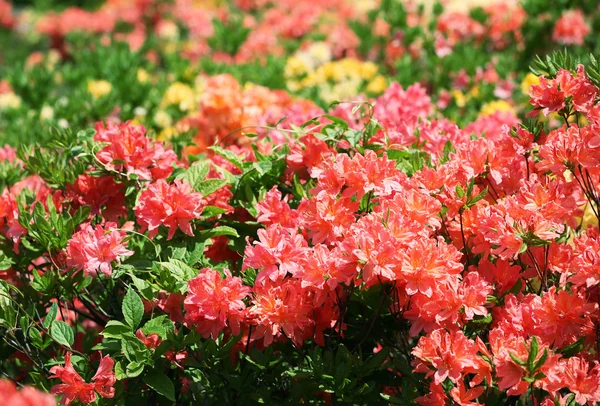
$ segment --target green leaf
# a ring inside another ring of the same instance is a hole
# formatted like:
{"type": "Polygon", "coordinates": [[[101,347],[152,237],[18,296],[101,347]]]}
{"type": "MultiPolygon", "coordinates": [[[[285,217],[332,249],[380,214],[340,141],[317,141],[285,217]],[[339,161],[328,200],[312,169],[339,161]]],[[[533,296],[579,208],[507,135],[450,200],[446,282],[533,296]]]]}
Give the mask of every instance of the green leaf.
{"type": "Polygon", "coordinates": [[[519,253],[520,254],[526,252],[528,248],[528,245],[524,242],[523,242],[520,248],[519,253]]]}
{"type": "Polygon", "coordinates": [[[474,206],[477,202],[481,200],[486,196],[488,192],[488,188],[486,186],[483,191],[473,198],[466,204],[469,208],[474,206]]]}
{"type": "Polygon", "coordinates": [[[62,345],[70,348],[74,341],[74,334],[72,328],[68,324],[60,320],[56,320],[52,323],[50,333],[52,338],[57,342],[62,345]]]}
{"type": "Polygon", "coordinates": [[[457,196],[461,199],[465,196],[465,192],[461,185],[459,184],[457,184],[455,189],[456,191],[457,196]]]}
{"type": "Polygon", "coordinates": [[[129,326],[134,330],[138,327],[142,319],[144,311],[143,303],[141,299],[137,293],[133,289],[129,288],[123,300],[122,307],[122,311],[126,321],[129,326]]]}
{"type": "Polygon", "coordinates": [[[34,345],[39,348],[43,348],[44,347],[43,343],[43,339],[38,329],[32,326],[29,330],[29,337],[34,345]]]}
{"type": "Polygon", "coordinates": [[[202,237],[206,238],[210,238],[223,235],[237,237],[239,237],[239,235],[235,229],[231,227],[227,226],[219,226],[213,228],[209,230],[203,230],[199,233],[202,237]]]}
{"type": "Polygon", "coordinates": [[[225,209],[213,206],[208,206],[206,207],[205,207],[202,213],[202,217],[207,218],[209,218],[217,216],[226,212],[226,210],[225,209]]]}
{"type": "Polygon", "coordinates": [[[145,323],[141,330],[148,335],[153,334],[157,334],[162,340],[166,339],[168,333],[174,331],[173,322],[169,319],[167,315],[163,315],[154,318],[145,323]]]}
{"type": "Polygon", "coordinates": [[[572,357],[573,356],[583,350],[584,346],[585,337],[580,337],[578,340],[573,343],[566,346],[561,350],[559,352],[566,358],[572,357]]]}
{"type": "Polygon", "coordinates": [[[208,148],[210,149],[230,162],[241,169],[243,165],[243,162],[241,158],[231,151],[230,151],[219,146],[212,146],[208,148]]]}
{"type": "Polygon", "coordinates": [[[122,338],[124,334],[130,333],[131,331],[130,327],[119,321],[111,320],[106,324],[105,328],[101,333],[103,337],[108,338],[122,338]]]}
{"type": "Polygon", "coordinates": [[[125,372],[128,378],[134,378],[138,376],[143,372],[145,368],[145,365],[146,364],[134,361],[129,363],[126,367],[125,372]]]}
{"type": "Polygon", "coordinates": [[[252,168],[256,170],[262,177],[272,169],[273,165],[271,161],[262,161],[260,162],[253,162],[252,164],[252,168]]]}
{"type": "Polygon", "coordinates": [[[3,271],[9,269],[14,263],[4,252],[0,251],[0,271],[3,271]]]}
{"type": "Polygon", "coordinates": [[[143,342],[131,333],[122,336],[122,349],[125,356],[130,362],[147,362],[150,358],[150,352],[143,342]]]}
{"type": "Polygon", "coordinates": [[[171,259],[170,262],[159,262],[158,264],[170,272],[170,276],[172,276],[180,281],[188,281],[193,278],[197,275],[197,270],[189,266],[183,262],[175,259],[171,259]]]}
{"type": "Polygon", "coordinates": [[[363,368],[366,372],[370,372],[372,370],[380,368],[385,362],[389,354],[389,350],[386,346],[377,353],[367,359],[364,364],[363,368]]]}
{"type": "Polygon", "coordinates": [[[544,365],[548,357],[549,353],[548,354],[548,349],[546,348],[543,353],[539,360],[535,363],[531,372],[538,370],[544,365]]]}
{"type": "Polygon", "coordinates": [[[115,367],[114,370],[116,379],[120,381],[120,380],[127,379],[127,376],[123,367],[123,363],[122,361],[120,362],[115,363],[115,367]]]}
{"type": "Polygon", "coordinates": [[[10,285],[4,281],[0,280],[0,325],[9,328],[13,327],[16,322],[16,312],[14,306],[11,302],[12,302],[10,291],[12,285],[10,285]]]}
{"type": "Polygon", "coordinates": [[[510,352],[509,351],[509,355],[512,360],[518,365],[525,367],[527,366],[527,362],[521,360],[514,355],[514,353],[510,352]]]}
{"type": "Polygon", "coordinates": [[[32,288],[39,292],[48,292],[52,288],[55,283],[55,280],[52,272],[45,272],[42,277],[39,272],[34,270],[32,273],[33,275],[33,279],[30,284],[32,288]]]}
{"type": "Polygon", "coordinates": [[[210,163],[207,161],[203,162],[199,162],[194,164],[182,174],[181,178],[186,181],[196,190],[197,188],[206,177],[210,169],[210,163]]]}
{"type": "Polygon", "coordinates": [[[218,179],[209,179],[200,183],[193,188],[200,193],[205,197],[213,193],[218,190],[224,186],[228,183],[226,180],[218,179]]]}
{"type": "Polygon", "coordinates": [[[43,322],[43,324],[44,328],[48,329],[53,322],[55,321],[58,311],[58,306],[56,302],[53,302],[51,307],[43,322]]]}
{"type": "Polygon", "coordinates": [[[162,372],[156,369],[153,369],[148,373],[144,376],[143,380],[147,385],[158,393],[166,398],[171,401],[175,402],[175,393],[174,386],[171,380],[162,372]]]}
{"type": "Polygon", "coordinates": [[[530,372],[534,371],[535,369],[534,367],[535,361],[537,357],[539,349],[539,344],[536,336],[533,336],[531,340],[531,344],[529,350],[528,358],[527,361],[527,365],[530,372]]]}

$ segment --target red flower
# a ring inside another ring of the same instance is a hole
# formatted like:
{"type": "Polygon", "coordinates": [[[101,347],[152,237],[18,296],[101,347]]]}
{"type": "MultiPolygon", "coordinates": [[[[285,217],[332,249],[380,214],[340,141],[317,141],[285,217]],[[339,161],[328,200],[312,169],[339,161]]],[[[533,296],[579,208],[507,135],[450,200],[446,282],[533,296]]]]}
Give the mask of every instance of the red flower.
{"type": "Polygon", "coordinates": [[[158,232],[159,225],[163,225],[169,228],[167,240],[170,240],[178,228],[186,234],[190,236],[194,236],[190,222],[194,219],[200,218],[202,212],[205,206],[203,199],[202,194],[196,192],[192,192],[191,187],[188,183],[177,178],[172,186],[162,179],[154,183],[149,185],[147,189],[142,192],[140,196],[138,205],[134,209],[138,222],[141,226],[143,231],[148,230],[150,238],[154,237],[158,232]]]}
{"type": "Polygon", "coordinates": [[[489,373],[489,365],[482,358],[477,355],[480,349],[478,343],[468,339],[462,331],[449,333],[445,330],[439,329],[421,338],[412,353],[417,359],[414,363],[416,372],[425,372],[427,377],[434,375],[434,384],[440,384],[448,378],[455,383],[459,382],[464,374],[475,373],[486,375],[489,373]]]}
{"type": "Polygon", "coordinates": [[[97,275],[99,271],[109,277],[112,273],[112,268],[111,263],[115,261],[120,264],[120,257],[125,256],[131,256],[134,252],[127,249],[126,245],[123,241],[126,236],[125,230],[131,226],[131,223],[125,225],[121,230],[117,229],[117,224],[108,222],[104,226],[98,225],[94,228],[88,223],[83,225],[81,231],[75,233],[69,242],[66,249],[67,261],[67,265],[73,267],[77,270],[83,269],[86,275],[97,275]]]}
{"type": "Polygon", "coordinates": [[[234,334],[240,334],[240,323],[244,317],[246,306],[243,300],[249,293],[251,289],[243,284],[239,277],[232,277],[230,271],[226,270],[224,280],[219,272],[205,267],[197,277],[189,281],[188,286],[189,290],[184,302],[185,318],[187,322],[196,326],[198,331],[205,337],[211,336],[214,340],[225,327],[229,326],[234,334]]]}
{"type": "Polygon", "coordinates": [[[117,222],[119,217],[124,217],[127,213],[125,206],[124,185],[115,183],[111,176],[98,177],[94,177],[88,174],[82,174],[71,184],[67,185],[66,190],[65,197],[72,200],[75,208],[82,206],[90,206],[92,216],[101,215],[109,221],[117,222]]]}
{"type": "Polygon", "coordinates": [[[53,375],[49,378],[55,378],[59,379],[64,383],[55,385],[51,388],[51,392],[56,395],[62,395],[61,404],[68,405],[74,400],[78,400],[85,404],[90,404],[96,400],[96,392],[103,397],[108,398],[114,397],[115,391],[113,386],[117,380],[113,371],[114,362],[109,356],[101,357],[100,364],[96,373],[92,379],[93,383],[86,383],[80,375],[76,372],[71,363],[71,354],[70,352],[65,355],[65,366],[54,366],[49,370],[53,375]]]}
{"type": "Polygon", "coordinates": [[[136,126],[128,122],[117,125],[110,123],[106,127],[101,123],[95,123],[96,133],[94,140],[109,144],[96,154],[99,161],[103,163],[106,169],[125,173],[128,177],[133,173],[143,180],[152,180],[163,179],[169,176],[173,170],[173,164],[178,162],[173,150],[164,148],[163,144],[156,142],[152,144],[150,139],[145,135],[146,129],[142,126],[136,126]]]}

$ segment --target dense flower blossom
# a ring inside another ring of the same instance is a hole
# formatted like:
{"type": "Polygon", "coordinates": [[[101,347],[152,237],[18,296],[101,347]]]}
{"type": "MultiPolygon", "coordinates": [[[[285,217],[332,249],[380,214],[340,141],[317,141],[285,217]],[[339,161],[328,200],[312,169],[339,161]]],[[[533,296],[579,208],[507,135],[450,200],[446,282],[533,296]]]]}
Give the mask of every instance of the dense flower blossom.
{"type": "Polygon", "coordinates": [[[575,401],[579,404],[587,404],[600,401],[600,365],[595,361],[591,363],[579,357],[572,357],[568,359],[559,361],[555,366],[548,371],[548,379],[543,388],[553,394],[563,388],[567,388],[571,393],[575,394],[575,401]]]}
{"type": "Polygon", "coordinates": [[[466,374],[475,373],[474,383],[479,383],[491,373],[491,367],[478,353],[481,349],[482,343],[467,339],[461,331],[450,333],[444,330],[435,330],[426,336],[422,337],[411,353],[417,358],[414,363],[416,372],[425,372],[427,377],[433,375],[435,384],[440,384],[447,378],[456,383],[466,374]],[[432,366],[433,370],[428,367],[432,366]]]}
{"type": "Polygon", "coordinates": [[[94,227],[88,223],[84,224],[79,232],[75,233],[69,242],[66,249],[67,261],[67,265],[74,268],[78,271],[83,269],[86,275],[96,276],[100,272],[109,277],[112,273],[112,261],[120,262],[121,258],[133,255],[133,251],[127,249],[124,240],[127,230],[134,228],[132,223],[127,224],[120,229],[118,228],[116,223],[108,222],[104,226],[98,225],[94,227]]]}
{"type": "Polygon", "coordinates": [[[240,331],[240,323],[244,321],[246,305],[242,300],[248,296],[251,289],[243,285],[241,279],[237,277],[232,277],[230,271],[224,270],[224,279],[219,272],[211,269],[206,268],[200,271],[199,275],[188,282],[188,293],[184,301],[185,317],[186,322],[195,327],[205,337],[211,336],[214,340],[227,327],[231,328],[232,333],[237,335],[240,331]]]}
{"type": "Polygon", "coordinates": [[[200,218],[203,210],[206,205],[201,194],[197,192],[192,192],[191,187],[187,182],[177,179],[170,185],[162,179],[150,185],[141,193],[138,204],[135,208],[136,217],[138,222],[144,231],[148,230],[151,238],[158,233],[158,228],[163,225],[170,229],[166,238],[170,240],[178,229],[179,229],[189,236],[193,236],[191,221],[200,218]]]}
{"type": "Polygon", "coordinates": [[[109,176],[99,177],[94,177],[87,174],[79,176],[73,184],[67,185],[67,190],[64,197],[72,199],[72,203],[75,209],[84,206],[88,206],[92,209],[90,213],[92,216],[101,215],[109,221],[117,222],[119,217],[124,217],[126,214],[124,190],[124,185],[115,183],[114,178],[109,176]]]}
{"type": "MultiPolygon", "coordinates": [[[[548,348],[547,344],[543,343],[538,344],[537,349],[537,354],[533,361],[541,364],[535,371],[528,371],[524,365],[515,362],[515,359],[522,363],[527,360],[532,349],[533,341],[539,339],[535,336],[526,340],[521,337],[505,332],[500,329],[493,329],[489,335],[490,345],[498,379],[498,387],[502,390],[507,390],[507,394],[511,395],[520,395],[524,393],[531,384],[524,379],[532,372],[532,378],[540,372],[542,377],[547,374],[559,360],[560,356],[552,353],[548,348]]],[[[534,380],[534,386],[542,386],[543,382],[538,379],[534,380]]]]}
{"type": "Polygon", "coordinates": [[[65,366],[55,366],[50,369],[53,378],[60,379],[63,383],[52,386],[51,392],[56,395],[62,395],[61,404],[68,405],[75,400],[77,400],[84,404],[88,404],[93,403],[96,399],[96,393],[105,398],[113,398],[115,394],[115,388],[113,387],[116,381],[115,374],[113,371],[114,364],[114,360],[107,356],[102,357],[97,371],[93,377],[91,383],[86,383],[73,367],[71,360],[71,353],[67,352],[64,358],[65,366]]]}
{"type": "Polygon", "coordinates": [[[275,338],[286,337],[299,346],[307,337],[312,336],[314,329],[313,309],[314,299],[307,290],[301,288],[299,280],[289,279],[275,283],[267,279],[264,284],[256,284],[253,291],[254,297],[248,311],[255,329],[254,337],[257,339],[262,338],[265,345],[270,345],[275,338]]]}
{"type": "Polygon", "coordinates": [[[300,258],[306,254],[307,243],[303,236],[294,231],[282,227],[275,224],[265,230],[263,229],[258,231],[258,240],[246,247],[244,255],[244,263],[242,269],[253,268],[261,271],[257,274],[257,281],[260,282],[264,279],[268,278],[274,281],[284,278],[289,273],[295,274],[298,270],[300,258]]]}
{"type": "Polygon", "coordinates": [[[109,170],[121,172],[128,176],[135,175],[142,180],[152,180],[163,179],[169,176],[173,170],[173,165],[178,163],[175,153],[170,149],[166,149],[162,143],[156,142],[152,143],[146,135],[146,130],[143,126],[135,125],[128,122],[117,125],[109,122],[106,127],[103,123],[97,123],[95,127],[96,131],[95,140],[108,144],[96,154],[99,161],[109,170]]]}

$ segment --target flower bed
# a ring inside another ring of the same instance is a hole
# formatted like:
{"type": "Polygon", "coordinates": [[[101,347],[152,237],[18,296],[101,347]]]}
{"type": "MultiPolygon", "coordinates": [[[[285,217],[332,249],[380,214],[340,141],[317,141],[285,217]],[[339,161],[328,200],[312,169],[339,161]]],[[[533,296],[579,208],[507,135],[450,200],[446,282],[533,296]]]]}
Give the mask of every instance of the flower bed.
{"type": "Polygon", "coordinates": [[[591,405],[600,402],[599,282],[600,66],[596,60],[597,5],[575,2],[561,9],[537,0],[489,5],[464,12],[394,1],[234,1],[118,1],[59,9],[29,8],[0,1],[1,40],[17,45],[0,62],[0,179],[0,399],[14,405],[95,404],[249,404],[591,405]]]}

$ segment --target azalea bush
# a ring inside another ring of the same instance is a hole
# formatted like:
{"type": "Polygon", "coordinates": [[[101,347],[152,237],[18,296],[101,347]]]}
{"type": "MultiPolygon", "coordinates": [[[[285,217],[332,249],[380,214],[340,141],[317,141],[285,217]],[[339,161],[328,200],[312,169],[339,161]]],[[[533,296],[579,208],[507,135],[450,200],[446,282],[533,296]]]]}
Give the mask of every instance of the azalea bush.
{"type": "Polygon", "coordinates": [[[0,201],[0,400],[10,405],[324,404],[329,405],[600,405],[600,193],[600,65],[594,34],[598,32],[597,3],[581,1],[499,3],[459,10],[450,3],[427,6],[391,0],[310,2],[306,1],[111,1],[11,3],[0,0],[0,42],[16,45],[0,56],[0,201]]]}
{"type": "MultiPolygon", "coordinates": [[[[2,165],[8,175],[2,198],[2,269],[0,312],[4,340],[2,371],[17,382],[30,382],[69,403],[285,403],[507,404],[591,404],[600,400],[597,323],[598,247],[597,134],[600,70],[596,62],[585,68],[559,53],[537,67],[541,84],[531,87],[532,114],[556,114],[564,120],[556,126],[533,121],[476,138],[447,121],[445,138],[430,129],[441,124],[428,120],[429,97],[422,91],[391,86],[380,99],[355,105],[339,104],[336,115],[321,115],[288,130],[283,124],[250,134],[251,146],[213,144],[205,154],[180,156],[162,143],[150,140],[144,127],[131,123],[97,123],[93,130],[59,131],[48,144],[4,149],[2,165]],[[404,134],[397,127],[413,129],[404,134]]],[[[34,392],[9,386],[4,396],[26,398],[34,392]]],[[[48,396],[35,392],[39,402],[50,402],[48,396]]]]}

